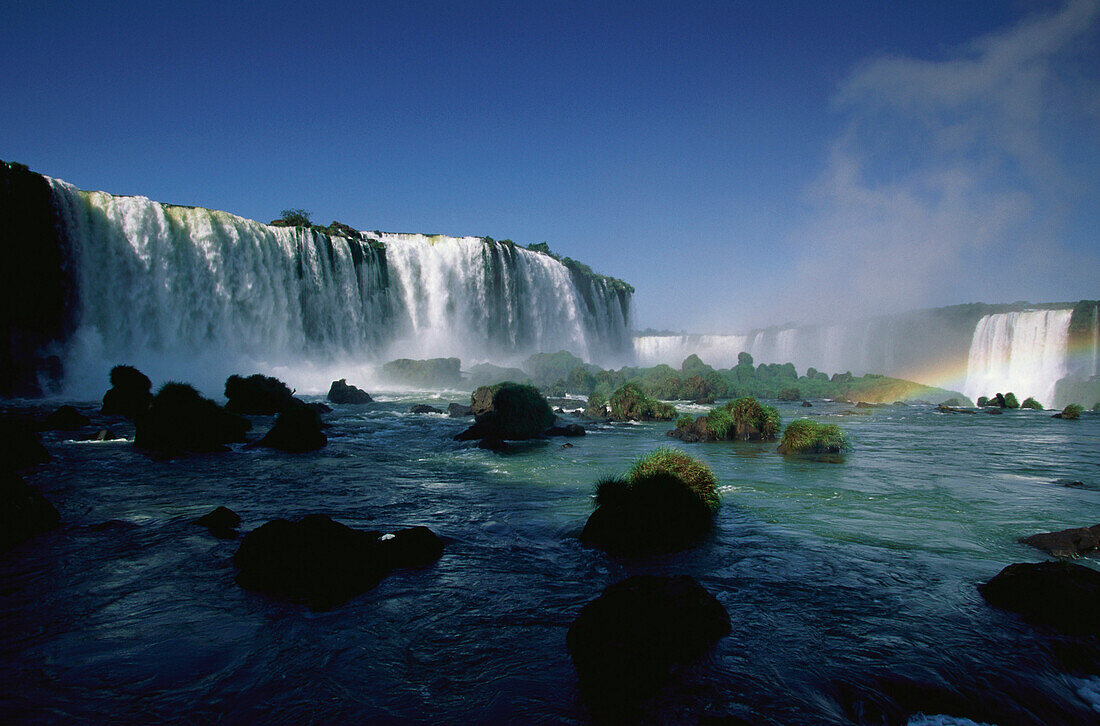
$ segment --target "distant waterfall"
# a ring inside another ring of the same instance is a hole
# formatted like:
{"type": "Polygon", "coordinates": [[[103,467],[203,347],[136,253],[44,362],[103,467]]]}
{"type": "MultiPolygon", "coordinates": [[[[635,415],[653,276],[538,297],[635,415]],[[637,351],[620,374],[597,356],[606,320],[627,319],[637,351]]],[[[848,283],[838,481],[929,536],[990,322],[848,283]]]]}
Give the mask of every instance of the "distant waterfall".
{"type": "Polygon", "coordinates": [[[984,316],[977,324],[970,349],[964,393],[974,400],[983,395],[1013,392],[1021,402],[1030,395],[1047,407],[1054,405],[1055,383],[1067,374],[1067,342],[1072,310],[1044,310],[1004,313],[984,316]]]}
{"type": "Polygon", "coordinates": [[[146,370],[156,381],[168,376],[213,383],[233,372],[282,372],[294,383],[294,370],[318,366],[378,363],[397,357],[461,357],[465,364],[487,360],[515,363],[534,353],[565,349],[591,362],[617,361],[629,356],[630,293],[597,276],[583,275],[547,255],[471,237],[377,234],[372,241],[331,236],[303,228],[272,227],[220,211],[158,204],[147,199],[81,191],[63,181],[51,180],[62,229],[73,255],[79,304],[73,312],[76,327],[65,362],[67,388],[92,391],[103,389],[109,366],[126,361],[146,370]]]}

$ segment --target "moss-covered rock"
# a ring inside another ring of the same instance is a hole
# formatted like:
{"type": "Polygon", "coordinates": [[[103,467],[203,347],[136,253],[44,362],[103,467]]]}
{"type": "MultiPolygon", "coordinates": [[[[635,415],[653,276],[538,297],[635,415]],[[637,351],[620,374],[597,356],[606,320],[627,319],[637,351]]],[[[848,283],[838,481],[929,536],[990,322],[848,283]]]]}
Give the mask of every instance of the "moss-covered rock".
{"type": "Polygon", "coordinates": [[[555,416],[547,401],[537,389],[529,385],[505,382],[491,386],[480,387],[471,395],[471,405],[475,418],[475,424],[455,437],[456,440],[524,440],[537,437],[553,425],[555,416]]]}
{"type": "Polygon", "coordinates": [[[1020,405],[1018,400],[1013,392],[1008,392],[1004,397],[1005,408],[1012,409],[1018,409],[1020,405]]]}
{"type": "Polygon", "coordinates": [[[226,380],[224,392],[227,399],[226,410],[239,414],[254,415],[275,415],[285,410],[297,401],[291,389],[284,383],[276,378],[257,374],[246,377],[232,375],[226,380]]]}
{"type": "Polygon", "coordinates": [[[592,393],[588,398],[586,407],[583,414],[586,418],[595,419],[605,419],[609,418],[610,414],[606,397],[598,393],[592,393]]]}
{"type": "Polygon", "coordinates": [[[251,428],[250,422],[239,415],[227,411],[214,402],[199,395],[197,391],[187,384],[170,382],[163,385],[154,398],[148,410],[136,419],[135,446],[160,454],[169,456],[190,453],[224,451],[227,443],[244,441],[246,432],[251,428]]]}
{"type": "Polygon", "coordinates": [[[777,450],[782,454],[835,454],[850,450],[850,444],[844,432],[835,424],[823,424],[807,419],[799,419],[790,423],[784,431],[781,442],[777,450]]]}
{"type": "Polygon", "coordinates": [[[1021,408],[1037,410],[1044,410],[1044,406],[1033,397],[1027,397],[1021,405],[1021,408]]]}
{"type": "Polygon", "coordinates": [[[1083,407],[1077,404],[1070,404],[1064,408],[1062,412],[1053,415],[1053,418],[1056,418],[1068,420],[1075,420],[1079,419],[1083,411],[1083,407]]]}

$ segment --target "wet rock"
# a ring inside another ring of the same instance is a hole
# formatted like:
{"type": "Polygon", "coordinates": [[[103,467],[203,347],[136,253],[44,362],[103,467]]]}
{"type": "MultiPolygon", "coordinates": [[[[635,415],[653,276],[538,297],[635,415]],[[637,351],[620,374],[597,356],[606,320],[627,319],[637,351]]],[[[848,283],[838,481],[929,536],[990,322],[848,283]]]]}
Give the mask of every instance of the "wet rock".
{"type": "Polygon", "coordinates": [[[587,435],[584,427],[575,423],[571,423],[564,426],[553,426],[549,428],[544,432],[543,436],[554,436],[577,437],[587,435]]]}
{"type": "Polygon", "coordinates": [[[346,383],[346,379],[342,379],[332,382],[326,399],[337,404],[367,404],[373,401],[369,394],[354,386],[346,383]]]}
{"type": "Polygon", "coordinates": [[[105,415],[115,415],[135,419],[147,410],[152,403],[151,384],[150,379],[134,367],[126,365],[114,366],[110,373],[111,388],[106,392],[103,398],[101,412],[105,415]]]}
{"type": "Polygon", "coordinates": [[[49,454],[40,442],[37,435],[31,426],[27,422],[5,418],[0,420],[0,472],[24,469],[50,460],[49,454]]]}
{"type": "Polygon", "coordinates": [[[1072,528],[1059,531],[1035,534],[1019,539],[1021,543],[1037,548],[1057,557],[1070,558],[1077,557],[1100,546],[1100,523],[1089,527],[1072,528]]]}
{"type": "Polygon", "coordinates": [[[473,410],[471,406],[457,403],[450,403],[448,406],[448,416],[455,418],[469,416],[473,416],[473,410]]]}
{"type": "Polygon", "coordinates": [[[506,444],[503,440],[496,436],[487,436],[476,443],[478,448],[488,450],[500,452],[506,450],[506,444]]]}
{"type": "Polygon", "coordinates": [[[158,454],[170,456],[193,453],[225,451],[227,443],[244,441],[246,432],[251,428],[251,423],[242,417],[225,410],[212,401],[201,396],[189,385],[178,383],[168,383],[161,388],[147,411],[136,419],[135,445],[158,454]]]}
{"type": "Polygon", "coordinates": [[[319,402],[313,402],[306,404],[315,410],[319,414],[324,414],[333,412],[333,409],[329,406],[323,403],[319,402]]]}
{"type": "Polygon", "coordinates": [[[599,716],[621,713],[654,693],[668,677],[673,665],[689,662],[702,655],[731,630],[728,613],[718,601],[690,576],[661,577],[640,574],[610,586],[595,600],[584,606],[568,630],[567,645],[579,676],[581,693],[589,707],[599,716]]]}
{"type": "Polygon", "coordinates": [[[109,429],[100,429],[82,440],[88,441],[104,441],[121,440],[125,437],[120,436],[109,429]]]}
{"type": "Polygon", "coordinates": [[[812,407],[812,403],[804,399],[801,403],[802,408],[803,407],[812,407]]]}
{"type": "Polygon", "coordinates": [[[75,430],[81,428],[90,424],[90,418],[80,413],[77,409],[70,405],[63,405],[49,415],[46,419],[46,425],[50,428],[56,430],[75,430]]]}
{"type": "Polygon", "coordinates": [[[476,421],[474,425],[454,437],[456,441],[488,438],[504,440],[525,440],[537,437],[554,423],[555,417],[545,398],[532,386],[507,382],[491,386],[480,387],[470,396],[476,421]]]}
{"type": "Polygon", "coordinates": [[[327,444],[327,437],[322,431],[322,425],[319,414],[311,407],[300,402],[291,406],[278,415],[272,428],[256,445],[288,452],[298,453],[312,451],[322,448],[327,444]]]}
{"type": "Polygon", "coordinates": [[[214,510],[196,520],[196,524],[206,527],[214,536],[223,539],[231,539],[236,537],[235,528],[239,526],[241,519],[239,515],[224,506],[219,506],[214,510]]]}
{"type": "Polygon", "coordinates": [[[977,413],[975,410],[967,409],[944,405],[940,405],[936,407],[937,411],[942,413],[963,414],[973,414],[977,413]]]}
{"type": "Polygon", "coordinates": [[[241,587],[306,604],[316,610],[330,609],[372,588],[394,568],[427,566],[442,554],[443,544],[426,528],[418,527],[383,537],[379,532],[355,530],[320,514],[311,514],[295,522],[279,519],[266,523],[246,536],[234,557],[234,564],[240,570],[235,579],[241,587]]]}
{"type": "Polygon", "coordinates": [[[441,414],[445,411],[432,406],[424,404],[416,404],[411,407],[410,412],[416,414],[441,414]]]}
{"type": "Polygon", "coordinates": [[[41,493],[29,486],[17,475],[12,472],[0,472],[0,552],[4,552],[35,535],[57,526],[60,520],[57,510],[41,493]]]}
{"type": "Polygon", "coordinates": [[[1068,479],[1058,479],[1053,481],[1053,483],[1062,486],[1072,488],[1085,488],[1085,484],[1081,481],[1074,480],[1068,479]]]}
{"type": "Polygon", "coordinates": [[[1009,565],[988,582],[978,586],[979,593],[990,605],[1017,613],[1032,624],[1048,626],[1070,635],[1100,635],[1100,573],[1087,567],[1063,561],[1058,562],[1020,563],[1009,565]]]}
{"type": "Polygon", "coordinates": [[[254,374],[247,377],[232,375],[226,380],[224,392],[227,399],[226,410],[234,413],[250,415],[274,415],[280,413],[299,401],[293,396],[293,391],[280,380],[259,374],[254,374]]]}
{"type": "Polygon", "coordinates": [[[985,410],[987,414],[996,415],[1002,415],[1004,412],[1001,408],[989,408],[985,410]]]}

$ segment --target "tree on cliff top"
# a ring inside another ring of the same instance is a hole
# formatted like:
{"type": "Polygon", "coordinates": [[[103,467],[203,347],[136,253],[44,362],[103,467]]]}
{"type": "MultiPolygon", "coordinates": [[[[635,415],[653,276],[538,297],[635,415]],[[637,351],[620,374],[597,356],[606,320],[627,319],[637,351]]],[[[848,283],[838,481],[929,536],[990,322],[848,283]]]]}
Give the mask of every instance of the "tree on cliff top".
{"type": "Polygon", "coordinates": [[[291,226],[296,226],[309,227],[311,224],[311,213],[303,209],[297,208],[285,209],[281,211],[281,220],[291,226]]]}

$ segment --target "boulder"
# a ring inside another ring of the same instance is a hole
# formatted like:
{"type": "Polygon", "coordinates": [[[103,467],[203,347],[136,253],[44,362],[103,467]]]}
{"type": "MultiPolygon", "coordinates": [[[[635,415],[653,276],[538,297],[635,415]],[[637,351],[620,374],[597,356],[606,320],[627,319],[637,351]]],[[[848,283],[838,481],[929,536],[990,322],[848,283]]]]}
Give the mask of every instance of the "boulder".
{"type": "Polygon", "coordinates": [[[94,433],[83,438],[86,441],[103,441],[122,440],[125,438],[118,435],[109,429],[99,429],[94,433]]]}
{"type": "Polygon", "coordinates": [[[476,420],[474,425],[454,437],[456,441],[487,438],[505,440],[524,440],[537,437],[554,423],[555,417],[546,400],[539,391],[532,386],[508,382],[478,389],[471,395],[472,407],[476,420]]]}
{"type": "Polygon", "coordinates": [[[90,424],[90,418],[80,413],[77,409],[70,405],[63,405],[46,417],[46,425],[50,428],[56,430],[65,430],[67,431],[79,429],[90,424]]]}
{"type": "Polygon", "coordinates": [[[450,403],[448,406],[448,415],[455,418],[460,417],[473,416],[473,411],[472,406],[456,403],[450,403]]]}
{"type": "Polygon", "coordinates": [[[441,414],[445,412],[442,410],[432,406],[424,404],[415,404],[410,408],[411,413],[418,414],[441,414]]]}
{"type": "Polygon", "coordinates": [[[555,425],[549,428],[544,432],[543,436],[554,436],[577,437],[587,435],[584,427],[575,423],[571,423],[564,426],[555,425]]]}
{"type": "Polygon", "coordinates": [[[0,472],[0,552],[4,552],[35,535],[57,526],[60,520],[58,512],[49,501],[36,490],[26,485],[20,477],[12,472],[0,472]]]}
{"type": "Polygon", "coordinates": [[[1100,523],[1089,527],[1072,528],[1054,532],[1040,533],[1021,538],[1020,542],[1037,548],[1057,557],[1073,558],[1097,548],[1100,544],[1100,523]]]}
{"type": "Polygon", "coordinates": [[[158,392],[148,410],[136,419],[135,445],[158,454],[171,456],[192,453],[225,451],[227,443],[244,441],[246,432],[251,428],[251,423],[239,415],[226,411],[211,400],[202,397],[190,385],[179,383],[166,383],[158,392]]]}
{"type": "Polygon", "coordinates": [[[241,519],[239,515],[224,506],[219,506],[214,510],[196,520],[196,524],[206,527],[214,536],[223,539],[234,539],[237,534],[234,530],[239,526],[241,519]]]}
{"type": "Polygon", "coordinates": [[[323,448],[327,443],[327,437],[322,431],[322,425],[319,414],[311,407],[303,403],[299,402],[286,409],[278,415],[272,428],[256,445],[291,452],[307,452],[323,448]]]}
{"type": "Polygon", "coordinates": [[[327,398],[330,402],[338,404],[367,404],[373,401],[369,394],[354,386],[346,383],[346,379],[342,379],[332,382],[327,398]]]}
{"type": "Polygon", "coordinates": [[[988,582],[978,586],[979,593],[992,606],[1018,613],[1031,624],[1047,626],[1071,635],[1100,635],[1100,573],[1087,567],[1063,561],[1058,562],[1020,563],[1009,565],[988,582]]]}
{"type": "Polygon", "coordinates": [[[135,419],[151,405],[152,399],[150,379],[134,367],[126,365],[114,366],[110,373],[111,388],[104,394],[101,411],[105,415],[115,415],[135,419]]]}
{"type": "Polygon", "coordinates": [[[277,378],[254,374],[246,378],[233,374],[226,380],[224,392],[227,399],[226,410],[234,413],[250,415],[274,415],[280,413],[299,400],[293,396],[293,391],[277,378]]]}
{"type": "Polygon", "coordinates": [[[937,411],[942,413],[963,414],[973,414],[978,412],[971,409],[960,408],[941,404],[935,408],[937,411]]]}
{"type": "Polygon", "coordinates": [[[800,403],[802,407],[812,407],[812,402],[811,404],[808,400],[804,400],[800,403]]]}
{"type": "Polygon", "coordinates": [[[612,715],[621,717],[634,706],[654,694],[668,677],[674,665],[690,662],[706,653],[714,643],[731,631],[729,615],[720,602],[689,576],[665,577],[638,575],[609,586],[598,598],[584,606],[568,630],[567,645],[579,676],[581,695],[598,719],[612,715]]]}
{"type": "Polygon", "coordinates": [[[16,419],[0,418],[0,472],[24,469],[50,460],[49,454],[40,442],[36,433],[28,423],[16,419]]]}
{"type": "Polygon", "coordinates": [[[234,557],[234,564],[239,570],[235,580],[243,588],[306,604],[316,610],[327,610],[371,589],[394,568],[427,566],[442,554],[443,544],[429,529],[420,527],[383,536],[380,532],[355,530],[320,514],[311,514],[295,522],[279,519],[267,523],[246,535],[234,557]]]}

